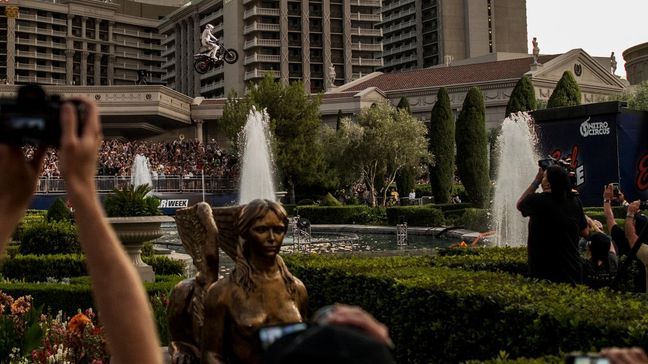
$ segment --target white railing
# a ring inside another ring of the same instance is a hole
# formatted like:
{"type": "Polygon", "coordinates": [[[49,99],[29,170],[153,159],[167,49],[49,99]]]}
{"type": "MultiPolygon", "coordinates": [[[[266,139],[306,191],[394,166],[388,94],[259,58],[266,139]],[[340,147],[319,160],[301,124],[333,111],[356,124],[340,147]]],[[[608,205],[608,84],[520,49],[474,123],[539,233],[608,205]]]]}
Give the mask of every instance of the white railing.
{"type": "Polygon", "coordinates": [[[352,50],[361,51],[379,51],[377,52],[383,51],[383,47],[381,43],[375,44],[358,42],[356,43],[352,43],[352,47],[351,48],[352,50]]]}
{"type": "Polygon", "coordinates": [[[282,42],[278,39],[263,39],[255,38],[252,40],[246,41],[244,44],[244,49],[250,49],[250,48],[259,46],[264,47],[280,47],[282,42]]]}
{"type": "Polygon", "coordinates": [[[387,27],[384,28],[383,31],[385,34],[398,30],[405,28],[414,26],[416,25],[416,21],[415,20],[411,20],[407,22],[403,22],[387,27]]]}
{"type": "Polygon", "coordinates": [[[24,76],[20,75],[16,75],[16,80],[20,82],[26,82],[44,84],[66,85],[66,80],[64,79],[56,79],[49,77],[24,76]]]}
{"type": "Polygon", "coordinates": [[[272,31],[276,32],[280,31],[280,25],[278,24],[273,24],[259,23],[255,22],[251,25],[245,26],[244,29],[244,34],[247,34],[254,31],[272,31]]]}
{"type": "Polygon", "coordinates": [[[383,60],[381,59],[363,58],[359,57],[361,58],[352,58],[352,65],[357,66],[382,66],[383,64],[383,60]]]}
{"type": "Polygon", "coordinates": [[[404,44],[399,47],[393,48],[386,50],[384,50],[382,56],[385,57],[395,54],[396,54],[408,51],[416,48],[416,42],[412,42],[410,43],[404,44]]]}
{"type": "Polygon", "coordinates": [[[43,60],[43,59],[48,60],[65,61],[67,56],[63,55],[58,55],[51,53],[42,53],[18,50],[17,49],[16,54],[16,55],[20,57],[30,57],[43,60]]]}
{"type": "Polygon", "coordinates": [[[215,12],[212,13],[200,20],[199,25],[202,27],[208,23],[219,18],[223,16],[223,11],[224,10],[220,9],[215,12]]]}
{"type": "Polygon", "coordinates": [[[386,38],[383,38],[383,46],[385,46],[389,44],[397,42],[414,37],[416,37],[416,31],[410,31],[410,32],[386,38]]]}
{"type": "Polygon", "coordinates": [[[265,73],[270,72],[272,73],[275,78],[281,77],[280,76],[280,71],[276,70],[263,70],[255,69],[254,71],[246,72],[245,75],[244,80],[248,81],[247,80],[256,78],[260,78],[264,77],[265,73]]]}
{"type": "Polygon", "coordinates": [[[383,12],[386,12],[399,7],[407,4],[412,3],[416,0],[400,0],[398,1],[394,1],[388,4],[383,6],[382,9],[383,12]]]}
{"type": "Polygon", "coordinates": [[[255,54],[251,56],[245,57],[244,64],[245,65],[247,65],[251,63],[263,62],[274,63],[279,63],[280,61],[280,56],[278,55],[266,55],[256,54],[255,52],[255,54]]]}
{"type": "Polygon", "coordinates": [[[374,29],[362,28],[358,27],[356,28],[351,28],[351,34],[353,35],[366,36],[382,36],[383,32],[382,33],[382,29],[374,29]]]}
{"type": "Polygon", "coordinates": [[[67,70],[63,67],[56,67],[49,65],[43,65],[24,63],[16,63],[16,68],[19,69],[32,70],[37,71],[50,72],[54,72],[63,73],[67,70]]]}
{"type": "MultiPolygon", "coordinates": [[[[203,179],[194,177],[190,178],[174,175],[171,176],[158,176],[158,178],[152,180],[154,192],[197,192],[203,190],[203,179]]],[[[130,184],[131,179],[130,176],[95,176],[95,183],[97,192],[104,193],[112,192],[116,188],[122,188],[130,184]]],[[[238,186],[238,181],[233,178],[224,178],[205,176],[204,181],[204,186],[205,192],[235,191],[238,186]]],[[[38,180],[36,194],[62,193],[66,191],[66,186],[64,180],[59,177],[42,177],[38,180]]]]}
{"type": "Polygon", "coordinates": [[[278,9],[266,8],[254,6],[254,7],[244,12],[244,19],[248,18],[252,16],[260,15],[273,16],[279,16],[280,14],[280,10],[278,9]]]}
{"type": "Polygon", "coordinates": [[[379,22],[383,19],[381,14],[366,14],[358,12],[355,12],[350,15],[351,20],[364,21],[374,21],[379,22]]]}

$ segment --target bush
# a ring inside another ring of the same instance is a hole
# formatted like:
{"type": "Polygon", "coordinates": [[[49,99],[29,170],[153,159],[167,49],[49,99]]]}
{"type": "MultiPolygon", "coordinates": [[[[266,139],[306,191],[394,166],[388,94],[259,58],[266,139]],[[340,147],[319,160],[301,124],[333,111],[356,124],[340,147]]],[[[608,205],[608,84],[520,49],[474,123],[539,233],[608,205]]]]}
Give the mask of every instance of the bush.
{"type": "Polygon", "coordinates": [[[387,219],[387,223],[390,225],[395,225],[400,223],[400,217],[402,216],[409,226],[421,226],[434,227],[443,226],[445,222],[444,216],[440,209],[427,207],[407,206],[401,207],[390,207],[386,209],[387,219]]]}
{"type": "Polygon", "coordinates": [[[331,194],[332,193],[327,193],[322,200],[321,205],[322,206],[342,206],[342,203],[331,194]]]}
{"type": "Polygon", "coordinates": [[[348,205],[346,206],[333,207],[321,206],[297,206],[296,213],[302,218],[306,218],[313,224],[366,224],[370,223],[375,224],[382,224],[386,223],[385,208],[373,208],[363,205],[348,205]]]}
{"type": "Polygon", "coordinates": [[[46,217],[46,210],[28,210],[18,225],[12,237],[13,240],[18,241],[22,241],[24,231],[29,227],[35,224],[45,221],[46,217]]]}
{"type": "Polygon", "coordinates": [[[538,281],[507,273],[456,269],[435,265],[435,259],[428,257],[406,257],[354,258],[309,256],[288,256],[286,260],[291,270],[309,289],[309,310],[333,303],[340,302],[362,306],[388,326],[396,347],[394,354],[398,363],[454,363],[469,360],[487,360],[498,357],[503,350],[512,358],[552,356],[571,351],[590,351],[609,346],[645,346],[648,342],[648,304],[644,298],[606,290],[593,291],[582,285],[575,286],[538,281]]]}
{"type": "Polygon", "coordinates": [[[461,217],[456,221],[457,225],[463,226],[466,229],[475,231],[480,232],[485,232],[490,230],[490,212],[486,209],[467,208],[461,217]]]}
{"type": "Polygon", "coordinates": [[[65,254],[80,253],[80,248],[75,225],[67,221],[58,221],[46,222],[42,221],[31,225],[26,228],[22,234],[22,238],[19,250],[21,254],[65,254]]]}
{"type": "Polygon", "coordinates": [[[419,198],[425,196],[432,196],[432,192],[431,187],[429,184],[417,184],[415,187],[415,192],[417,197],[419,198]]]}
{"type": "Polygon", "coordinates": [[[46,220],[50,222],[55,221],[72,221],[73,219],[72,213],[70,212],[62,198],[57,198],[47,211],[46,220]]]}
{"type": "Polygon", "coordinates": [[[146,185],[141,185],[136,188],[131,185],[127,185],[121,190],[115,188],[112,193],[105,198],[104,205],[107,216],[112,217],[137,216],[153,216],[162,215],[162,211],[158,207],[160,203],[159,199],[148,195],[152,190],[151,186],[146,185]]]}
{"type": "Polygon", "coordinates": [[[169,258],[164,256],[154,256],[143,256],[142,258],[143,262],[151,266],[156,275],[180,275],[180,276],[184,274],[185,263],[183,261],[175,260],[169,258]]]}
{"type": "Polygon", "coordinates": [[[316,205],[316,203],[314,200],[310,199],[302,199],[297,202],[297,205],[300,206],[316,205]]]}

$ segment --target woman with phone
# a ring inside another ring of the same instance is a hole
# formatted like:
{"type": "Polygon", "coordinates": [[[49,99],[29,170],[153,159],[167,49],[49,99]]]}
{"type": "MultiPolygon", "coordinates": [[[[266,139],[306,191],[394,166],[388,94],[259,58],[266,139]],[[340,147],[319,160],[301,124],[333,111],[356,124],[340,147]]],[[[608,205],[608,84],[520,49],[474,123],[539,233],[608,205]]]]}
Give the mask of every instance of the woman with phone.
{"type": "Polygon", "coordinates": [[[257,336],[258,329],[264,326],[303,321],[306,313],[307,293],[304,284],[289,272],[283,260],[278,254],[288,227],[287,213],[281,205],[273,201],[258,199],[252,201],[243,207],[238,217],[239,242],[235,262],[235,267],[229,276],[219,280],[210,287],[205,298],[205,319],[202,338],[204,363],[260,363],[263,351],[257,336]]]}

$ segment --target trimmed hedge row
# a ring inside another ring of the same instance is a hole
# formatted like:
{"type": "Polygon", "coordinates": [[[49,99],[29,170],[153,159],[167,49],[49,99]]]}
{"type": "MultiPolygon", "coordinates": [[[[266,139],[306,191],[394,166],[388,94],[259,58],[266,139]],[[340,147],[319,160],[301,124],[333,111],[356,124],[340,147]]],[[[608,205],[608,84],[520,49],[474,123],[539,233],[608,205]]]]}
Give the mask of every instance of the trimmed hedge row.
{"type": "Polygon", "coordinates": [[[302,218],[306,218],[313,224],[362,224],[373,223],[384,224],[386,217],[384,208],[374,208],[364,205],[330,206],[311,206],[297,206],[294,212],[302,218]]]}
{"type": "MultiPolygon", "coordinates": [[[[43,282],[49,277],[57,279],[83,276],[87,275],[84,256],[77,254],[58,254],[54,255],[17,255],[12,258],[5,259],[2,263],[2,274],[5,278],[24,280],[30,282],[43,282]]],[[[141,258],[145,263],[151,265],[154,271],[158,275],[182,275],[184,271],[184,263],[162,256],[143,257],[141,258]]]]}
{"type": "Polygon", "coordinates": [[[390,225],[394,225],[399,224],[402,216],[409,226],[423,226],[434,227],[443,226],[445,223],[445,219],[443,214],[440,209],[431,207],[403,206],[401,207],[390,207],[386,209],[387,219],[387,223],[390,225]]]}
{"type": "Polygon", "coordinates": [[[308,256],[291,256],[286,259],[292,272],[301,279],[309,290],[309,307],[311,311],[334,302],[343,302],[362,306],[388,326],[396,346],[395,354],[397,362],[418,363],[443,363],[495,359],[503,349],[511,358],[544,356],[579,350],[589,351],[608,346],[648,346],[648,304],[643,297],[604,290],[593,291],[584,286],[574,286],[537,281],[512,274],[441,267],[443,260],[426,257],[407,257],[353,258],[308,256]]]}

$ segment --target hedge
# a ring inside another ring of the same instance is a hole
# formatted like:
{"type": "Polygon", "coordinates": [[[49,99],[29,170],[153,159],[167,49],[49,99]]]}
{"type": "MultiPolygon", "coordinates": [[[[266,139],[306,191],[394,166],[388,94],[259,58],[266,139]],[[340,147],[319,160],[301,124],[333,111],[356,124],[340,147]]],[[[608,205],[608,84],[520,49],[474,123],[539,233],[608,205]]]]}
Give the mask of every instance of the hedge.
{"type": "Polygon", "coordinates": [[[307,256],[291,256],[286,259],[292,272],[301,279],[309,290],[309,311],[336,302],[360,305],[388,326],[396,346],[395,353],[397,362],[418,363],[443,363],[495,359],[502,350],[513,358],[526,357],[534,358],[574,351],[590,351],[609,346],[648,346],[648,304],[643,296],[601,290],[595,291],[581,285],[575,286],[536,281],[519,275],[497,272],[478,271],[435,266],[435,259],[427,257],[397,257],[355,258],[307,256]]]}
{"type": "Polygon", "coordinates": [[[66,221],[54,221],[48,222],[44,221],[32,224],[24,229],[22,233],[20,249],[20,254],[62,254],[79,253],[81,250],[77,235],[77,231],[76,227],[72,222],[66,221]]]}
{"type": "Polygon", "coordinates": [[[395,225],[400,223],[400,217],[402,216],[409,226],[423,226],[436,227],[445,225],[445,221],[444,216],[440,209],[428,207],[406,206],[400,207],[390,207],[386,209],[387,219],[387,223],[390,225],[395,225]]]}
{"type": "Polygon", "coordinates": [[[306,218],[313,224],[358,224],[379,223],[384,224],[386,220],[385,212],[385,208],[374,208],[364,205],[330,206],[314,206],[297,206],[294,212],[302,218],[306,218]]]}
{"type": "MultiPolygon", "coordinates": [[[[44,282],[49,277],[57,279],[83,276],[87,275],[84,256],[77,254],[58,254],[54,255],[17,255],[12,258],[6,258],[2,263],[2,275],[7,278],[24,280],[30,282],[44,282]]],[[[151,265],[156,275],[183,275],[184,271],[184,263],[162,256],[154,256],[152,257],[141,257],[144,262],[151,265]]]]}
{"type": "Polygon", "coordinates": [[[13,234],[12,239],[16,241],[22,241],[23,237],[23,232],[30,226],[46,221],[46,210],[27,210],[26,214],[22,218],[13,234]]]}

